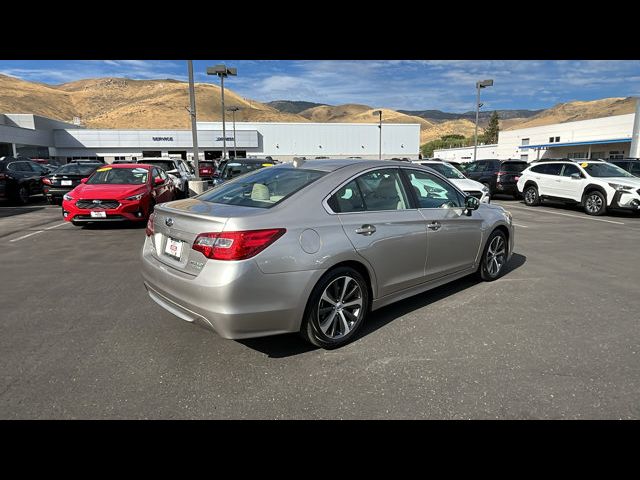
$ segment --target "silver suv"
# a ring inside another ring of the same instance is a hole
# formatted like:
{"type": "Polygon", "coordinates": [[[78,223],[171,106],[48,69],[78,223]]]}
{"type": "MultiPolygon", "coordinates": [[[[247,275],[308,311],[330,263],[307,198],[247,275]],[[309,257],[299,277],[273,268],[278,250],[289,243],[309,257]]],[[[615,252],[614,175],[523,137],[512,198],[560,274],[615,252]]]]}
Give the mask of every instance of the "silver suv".
{"type": "Polygon", "coordinates": [[[189,187],[188,185],[190,180],[195,180],[195,176],[190,169],[184,160],[167,157],[143,157],[132,163],[148,164],[162,168],[170,177],[176,189],[178,199],[179,198],[187,198],[189,194],[189,187]]]}

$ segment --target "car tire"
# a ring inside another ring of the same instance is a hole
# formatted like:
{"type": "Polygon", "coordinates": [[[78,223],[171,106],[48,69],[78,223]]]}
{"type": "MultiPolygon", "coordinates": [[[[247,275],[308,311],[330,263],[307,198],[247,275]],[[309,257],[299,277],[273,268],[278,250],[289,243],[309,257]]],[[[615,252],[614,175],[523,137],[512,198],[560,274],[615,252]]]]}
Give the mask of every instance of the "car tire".
{"type": "Polygon", "coordinates": [[[528,206],[540,206],[540,200],[538,190],[535,185],[529,185],[524,189],[523,194],[524,203],[528,206]]]}
{"type": "Polygon", "coordinates": [[[607,210],[606,199],[604,194],[597,190],[593,190],[586,193],[584,197],[583,204],[585,213],[589,215],[595,216],[599,216],[605,214],[607,210]]]}
{"type": "Polygon", "coordinates": [[[19,185],[17,190],[15,199],[17,203],[21,205],[25,205],[28,203],[30,195],[29,189],[27,185],[21,184],[23,185],[19,185]]]}
{"type": "Polygon", "coordinates": [[[339,267],[330,271],[321,278],[314,288],[308,300],[300,332],[303,338],[315,346],[326,349],[332,349],[340,347],[352,340],[356,332],[364,322],[369,312],[369,291],[367,282],[357,270],[349,267],[339,267]]]}
{"type": "Polygon", "coordinates": [[[484,281],[493,281],[500,277],[507,262],[509,245],[506,236],[502,230],[494,230],[487,240],[480,262],[477,272],[477,276],[484,281]]]}

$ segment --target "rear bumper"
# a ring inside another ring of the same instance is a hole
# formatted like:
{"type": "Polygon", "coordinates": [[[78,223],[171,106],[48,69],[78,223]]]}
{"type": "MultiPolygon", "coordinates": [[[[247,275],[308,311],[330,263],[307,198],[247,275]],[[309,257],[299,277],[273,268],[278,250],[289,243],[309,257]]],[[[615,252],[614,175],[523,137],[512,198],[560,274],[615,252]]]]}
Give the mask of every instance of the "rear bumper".
{"type": "Polygon", "coordinates": [[[507,184],[497,183],[495,189],[495,193],[514,194],[518,194],[519,192],[516,183],[509,183],[507,184]]]}
{"type": "Polygon", "coordinates": [[[186,321],[199,323],[210,328],[223,338],[230,339],[250,338],[299,331],[307,300],[311,290],[324,271],[318,270],[268,274],[261,272],[254,260],[235,262],[208,261],[197,276],[184,273],[160,262],[152,255],[153,247],[147,237],[142,250],[142,277],[150,298],[166,310],[186,321]]]}

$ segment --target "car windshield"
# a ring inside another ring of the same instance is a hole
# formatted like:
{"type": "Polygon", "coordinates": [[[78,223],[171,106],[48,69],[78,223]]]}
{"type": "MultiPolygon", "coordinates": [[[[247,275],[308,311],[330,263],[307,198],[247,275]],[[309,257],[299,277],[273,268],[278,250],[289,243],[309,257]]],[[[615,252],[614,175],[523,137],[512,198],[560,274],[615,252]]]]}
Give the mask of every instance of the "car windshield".
{"type": "Polygon", "coordinates": [[[56,174],[77,175],[88,176],[97,168],[104,165],[100,164],[67,164],[56,169],[54,173],[56,174]]]}
{"type": "Polygon", "coordinates": [[[448,164],[444,163],[433,164],[429,163],[430,164],[422,164],[425,166],[431,168],[441,174],[446,178],[453,179],[463,179],[466,177],[462,173],[452,166],[448,164]]]}
{"type": "Polygon", "coordinates": [[[308,185],[323,176],[325,172],[292,168],[264,168],[232,181],[209,190],[196,198],[213,203],[264,208],[268,208],[280,202],[292,194],[308,185]]]}
{"type": "Polygon", "coordinates": [[[521,172],[528,166],[528,162],[506,162],[501,165],[500,170],[506,172],[521,172]]]}
{"type": "Polygon", "coordinates": [[[87,184],[128,184],[133,185],[146,183],[149,172],[146,168],[118,168],[107,167],[96,170],[92,176],[88,179],[87,184]]]}
{"type": "Polygon", "coordinates": [[[261,162],[254,162],[248,163],[235,162],[227,163],[222,171],[221,177],[226,180],[230,179],[248,172],[263,168],[269,166],[273,166],[273,163],[267,161],[263,163],[261,162]]]}
{"type": "Polygon", "coordinates": [[[139,163],[142,163],[152,165],[159,167],[166,171],[168,171],[176,169],[175,164],[171,161],[156,160],[150,161],[149,161],[144,160],[139,163]]]}
{"type": "Polygon", "coordinates": [[[587,173],[593,177],[634,177],[634,176],[621,168],[615,165],[608,163],[585,163],[581,164],[587,173]]]}

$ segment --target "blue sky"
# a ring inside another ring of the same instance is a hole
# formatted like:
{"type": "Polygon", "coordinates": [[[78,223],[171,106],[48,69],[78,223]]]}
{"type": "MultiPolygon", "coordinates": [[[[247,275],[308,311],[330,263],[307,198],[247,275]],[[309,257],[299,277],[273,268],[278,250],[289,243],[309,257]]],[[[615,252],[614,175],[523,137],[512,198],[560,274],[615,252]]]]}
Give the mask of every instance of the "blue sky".
{"type": "MultiPolygon", "coordinates": [[[[502,109],[533,109],[546,108],[560,102],[640,95],[640,61],[545,61],[469,60],[404,61],[398,60],[340,61],[318,60],[256,61],[227,59],[223,60],[199,60],[194,62],[196,82],[212,82],[218,80],[206,75],[206,66],[222,63],[238,68],[238,76],[228,79],[225,85],[242,96],[263,102],[274,100],[302,100],[328,104],[361,103],[376,107],[413,110],[436,109],[453,112],[473,111],[475,99],[475,81],[487,78],[494,78],[494,87],[482,91],[483,110],[502,109]]],[[[110,76],[140,79],[168,79],[187,80],[186,60],[70,60],[16,61],[0,61],[0,73],[31,81],[58,84],[81,79],[110,76]]]]}

